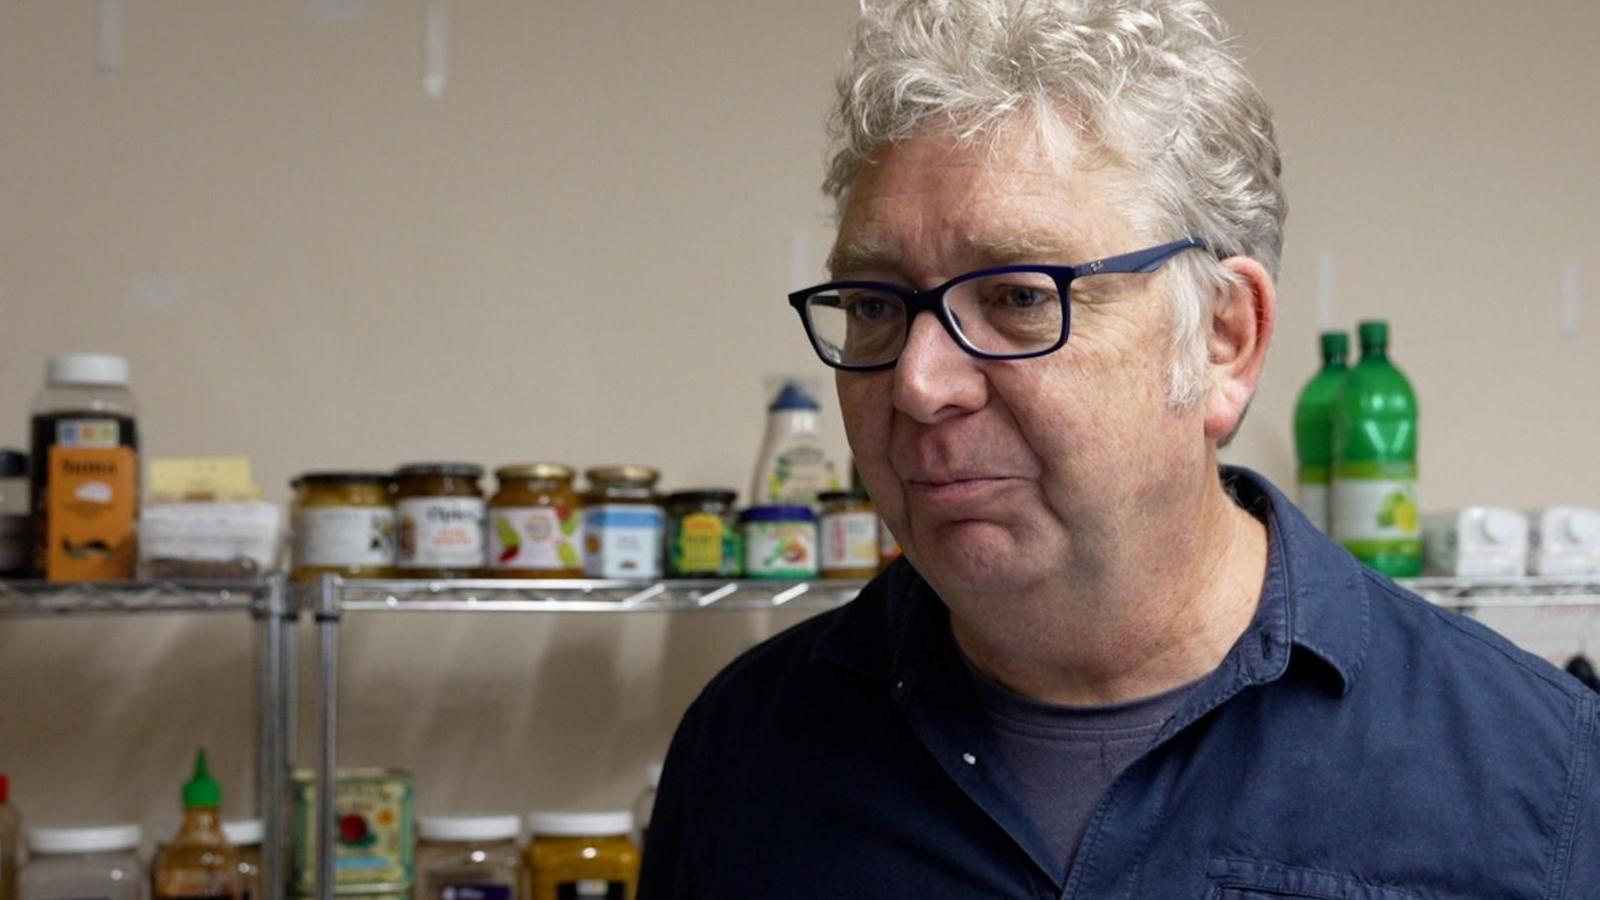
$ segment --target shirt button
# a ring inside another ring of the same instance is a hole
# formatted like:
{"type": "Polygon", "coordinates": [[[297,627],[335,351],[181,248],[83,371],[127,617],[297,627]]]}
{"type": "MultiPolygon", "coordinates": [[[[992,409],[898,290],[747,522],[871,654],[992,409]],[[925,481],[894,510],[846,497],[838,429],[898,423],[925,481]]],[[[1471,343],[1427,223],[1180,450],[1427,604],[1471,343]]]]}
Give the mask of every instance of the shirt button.
{"type": "Polygon", "coordinates": [[[962,759],[968,766],[975,766],[977,761],[976,757],[971,753],[965,753],[962,755],[962,759]]]}

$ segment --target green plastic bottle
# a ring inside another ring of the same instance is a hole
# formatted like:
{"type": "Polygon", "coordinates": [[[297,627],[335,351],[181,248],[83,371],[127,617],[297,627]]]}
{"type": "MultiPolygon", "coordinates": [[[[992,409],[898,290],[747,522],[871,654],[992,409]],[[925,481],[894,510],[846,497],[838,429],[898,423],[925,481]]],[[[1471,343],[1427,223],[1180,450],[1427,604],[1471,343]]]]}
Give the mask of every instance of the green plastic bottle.
{"type": "Polygon", "coordinates": [[[1334,471],[1330,506],[1333,537],[1367,566],[1392,577],[1414,577],[1422,572],[1423,558],[1417,490],[1418,404],[1408,379],[1388,358],[1388,324],[1382,321],[1365,321],[1358,328],[1362,359],[1349,372],[1340,391],[1334,434],[1334,471]]]}
{"type": "Polygon", "coordinates": [[[1345,332],[1324,332],[1321,336],[1322,367],[1301,392],[1295,411],[1294,433],[1298,467],[1297,479],[1299,505],[1310,521],[1325,532],[1329,531],[1329,494],[1333,463],[1333,438],[1340,388],[1349,372],[1347,361],[1350,340],[1345,332]]]}

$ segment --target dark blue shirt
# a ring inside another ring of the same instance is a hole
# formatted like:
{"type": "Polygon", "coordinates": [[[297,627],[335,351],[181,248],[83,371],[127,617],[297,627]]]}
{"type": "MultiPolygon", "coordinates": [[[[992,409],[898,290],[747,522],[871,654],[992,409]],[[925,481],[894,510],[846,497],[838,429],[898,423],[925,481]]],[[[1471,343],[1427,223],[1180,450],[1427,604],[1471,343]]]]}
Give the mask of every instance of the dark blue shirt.
{"type": "Polygon", "coordinates": [[[1318,532],[1277,490],[1252,473],[1228,469],[1224,476],[1241,504],[1269,524],[1269,561],[1256,618],[1224,659],[1105,792],[1066,874],[1052,868],[1053,850],[1018,800],[1020,789],[996,755],[993,736],[951,634],[947,609],[908,564],[896,564],[847,606],[803,623],[747,653],[716,677],[687,712],[668,755],[645,858],[640,900],[830,900],[834,898],[1134,898],[1381,900],[1405,898],[1600,898],[1600,695],[1465,617],[1437,608],[1365,569],[1318,532]]]}

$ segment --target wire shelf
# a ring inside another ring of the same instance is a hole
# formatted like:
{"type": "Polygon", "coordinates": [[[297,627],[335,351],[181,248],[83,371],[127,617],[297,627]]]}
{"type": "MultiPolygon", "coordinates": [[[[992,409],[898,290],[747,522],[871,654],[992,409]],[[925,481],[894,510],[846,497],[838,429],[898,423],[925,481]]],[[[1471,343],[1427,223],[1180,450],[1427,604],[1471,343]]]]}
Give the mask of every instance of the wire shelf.
{"type": "Polygon", "coordinates": [[[132,614],[255,611],[265,610],[271,579],[78,583],[57,583],[38,581],[0,581],[0,617],[39,617],[79,615],[125,615],[132,614]]]}
{"type": "MultiPolygon", "coordinates": [[[[690,580],[636,581],[592,580],[516,580],[490,579],[437,581],[415,580],[351,580],[338,583],[340,612],[402,611],[425,612],[547,612],[585,613],[678,612],[710,610],[753,611],[776,609],[822,610],[842,605],[855,597],[866,582],[859,580],[690,580]]],[[[315,609],[316,587],[298,591],[302,607],[315,609]]]]}

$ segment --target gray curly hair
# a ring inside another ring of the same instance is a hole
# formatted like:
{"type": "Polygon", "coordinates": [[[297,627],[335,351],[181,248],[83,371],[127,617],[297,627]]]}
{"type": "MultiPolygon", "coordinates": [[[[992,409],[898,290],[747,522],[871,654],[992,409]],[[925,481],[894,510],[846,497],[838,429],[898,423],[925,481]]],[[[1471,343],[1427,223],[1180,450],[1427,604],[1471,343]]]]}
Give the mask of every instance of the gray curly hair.
{"type": "Polygon", "coordinates": [[[1235,278],[1217,259],[1236,255],[1254,258],[1277,278],[1287,208],[1270,109],[1235,55],[1227,26],[1202,0],[864,0],[848,67],[837,82],[838,102],[829,124],[833,149],[823,190],[843,207],[852,183],[882,147],[934,131],[969,141],[996,137],[1005,126],[1034,126],[1048,148],[1063,135],[1108,155],[1141,178],[1151,203],[1136,213],[1138,224],[1167,240],[1195,234],[1210,240],[1218,257],[1184,253],[1170,264],[1174,325],[1170,339],[1169,396],[1175,406],[1192,407],[1207,393],[1205,309],[1235,278]]]}

